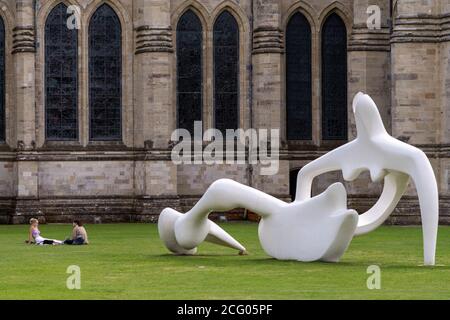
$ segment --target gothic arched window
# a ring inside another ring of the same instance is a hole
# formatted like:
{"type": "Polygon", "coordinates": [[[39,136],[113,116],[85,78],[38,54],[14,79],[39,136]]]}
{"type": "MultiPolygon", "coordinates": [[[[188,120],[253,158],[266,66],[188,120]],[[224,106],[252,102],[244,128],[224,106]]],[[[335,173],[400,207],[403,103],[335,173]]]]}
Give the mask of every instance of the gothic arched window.
{"type": "Polygon", "coordinates": [[[61,3],[54,7],[47,18],[45,26],[45,106],[46,140],[78,140],[78,80],[77,76],[78,66],[78,33],[76,28],[70,29],[67,26],[67,21],[70,15],[65,4],[61,3]]]}
{"type": "Polygon", "coordinates": [[[305,16],[298,12],[292,16],[287,26],[286,35],[286,108],[287,140],[308,140],[312,139],[312,86],[311,79],[312,75],[311,34],[311,27],[305,16]]]}
{"type": "Polygon", "coordinates": [[[89,82],[90,128],[90,140],[120,140],[122,136],[121,116],[122,106],[122,33],[120,20],[112,8],[108,4],[103,4],[96,11],[92,17],[89,26],[89,82]]]}
{"type": "Polygon", "coordinates": [[[201,121],[202,117],[202,43],[203,39],[202,34],[202,26],[200,20],[192,10],[188,10],[181,17],[177,25],[177,33],[176,37],[177,41],[177,116],[178,128],[183,128],[189,130],[193,135],[194,127],[194,121],[201,121]]]}
{"type": "Polygon", "coordinates": [[[214,108],[215,128],[223,132],[227,129],[238,129],[239,111],[239,30],[238,25],[234,17],[228,11],[224,11],[217,19],[214,25],[213,41],[214,43],[214,108]]]}
{"type": "Polygon", "coordinates": [[[346,27],[343,21],[337,14],[333,13],[327,19],[323,26],[322,35],[322,140],[347,140],[348,133],[347,130],[347,36],[346,27]]]}
{"type": "Polygon", "coordinates": [[[5,91],[5,27],[3,19],[0,16],[0,141],[5,141],[5,102],[5,96],[6,98],[5,91]]]}

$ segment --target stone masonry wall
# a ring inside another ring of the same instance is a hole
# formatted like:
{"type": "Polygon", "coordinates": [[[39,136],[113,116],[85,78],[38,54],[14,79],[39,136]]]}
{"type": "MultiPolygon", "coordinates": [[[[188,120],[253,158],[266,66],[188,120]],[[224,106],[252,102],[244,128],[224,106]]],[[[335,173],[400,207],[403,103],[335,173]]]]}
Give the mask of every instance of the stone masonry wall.
{"type": "MultiPolygon", "coordinates": [[[[47,222],[66,222],[78,216],[89,222],[132,221],[155,221],[162,208],[169,206],[185,211],[194,204],[214,180],[225,177],[253,186],[287,201],[291,200],[293,174],[304,165],[344,142],[330,143],[321,140],[321,27],[330,13],[337,13],[346,24],[348,36],[348,106],[349,140],[356,135],[351,106],[352,97],[360,90],[369,93],[378,104],[385,125],[394,136],[422,148],[430,158],[439,184],[442,223],[450,223],[450,21],[450,2],[429,0],[172,0],[65,0],[66,5],[75,4],[81,7],[81,28],[79,34],[79,140],[70,142],[45,142],[44,27],[48,12],[62,0],[0,0],[0,16],[5,23],[6,105],[6,141],[0,144],[0,223],[25,223],[34,215],[47,222]],[[260,176],[258,165],[175,165],[171,160],[171,134],[176,126],[176,26],[179,18],[189,8],[198,15],[203,27],[203,130],[212,127],[214,122],[213,28],[216,17],[224,10],[230,11],[239,25],[239,124],[241,128],[280,129],[281,143],[279,170],[275,176],[260,176]],[[122,25],[123,61],[122,142],[89,142],[88,43],[88,22],[95,9],[103,3],[109,4],[116,12],[122,25]],[[285,28],[291,16],[299,10],[311,24],[312,37],[312,117],[313,137],[311,141],[286,142],[285,77],[285,28]],[[368,5],[378,5],[381,10],[381,29],[372,30],[366,26],[368,5]]],[[[372,183],[366,173],[353,183],[346,183],[350,205],[362,213],[375,202],[381,190],[381,184],[372,183]]],[[[419,223],[420,217],[415,189],[412,184],[389,222],[394,223],[419,223]]],[[[314,183],[314,194],[319,193],[335,181],[343,181],[339,172],[320,176],[314,183]]]]}

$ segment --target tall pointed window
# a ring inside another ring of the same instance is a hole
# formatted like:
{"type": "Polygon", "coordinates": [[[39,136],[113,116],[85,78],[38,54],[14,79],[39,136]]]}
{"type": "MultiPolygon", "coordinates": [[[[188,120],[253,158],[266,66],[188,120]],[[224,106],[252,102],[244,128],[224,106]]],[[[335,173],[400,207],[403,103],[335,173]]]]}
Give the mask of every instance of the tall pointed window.
{"type": "Polygon", "coordinates": [[[122,106],[122,33],[120,21],[117,15],[109,5],[103,4],[96,11],[92,17],[89,26],[89,94],[90,116],[90,140],[120,140],[122,136],[121,116],[122,106]]]}
{"type": "Polygon", "coordinates": [[[217,19],[214,25],[214,32],[213,36],[214,48],[214,108],[215,128],[223,132],[227,129],[238,129],[239,101],[239,30],[238,25],[234,17],[228,11],[224,11],[217,19]]]}
{"type": "Polygon", "coordinates": [[[348,133],[347,130],[347,34],[345,24],[337,14],[333,13],[327,19],[323,26],[322,35],[322,139],[327,140],[347,140],[348,133]]]}
{"type": "Polygon", "coordinates": [[[202,34],[202,26],[200,20],[192,10],[188,10],[181,17],[177,25],[177,32],[176,36],[177,42],[177,116],[178,128],[183,128],[189,130],[192,134],[194,130],[194,122],[202,120],[202,43],[203,39],[202,34]]]}
{"type": "Polygon", "coordinates": [[[61,3],[54,7],[47,18],[45,26],[45,106],[46,140],[78,140],[78,81],[77,77],[78,63],[77,57],[78,53],[78,33],[76,28],[70,29],[66,26],[69,15],[65,4],[61,3]]]}
{"type": "Polygon", "coordinates": [[[287,26],[286,35],[286,108],[287,140],[312,140],[312,86],[311,79],[312,75],[311,42],[311,27],[305,16],[298,12],[292,16],[287,26]]]}

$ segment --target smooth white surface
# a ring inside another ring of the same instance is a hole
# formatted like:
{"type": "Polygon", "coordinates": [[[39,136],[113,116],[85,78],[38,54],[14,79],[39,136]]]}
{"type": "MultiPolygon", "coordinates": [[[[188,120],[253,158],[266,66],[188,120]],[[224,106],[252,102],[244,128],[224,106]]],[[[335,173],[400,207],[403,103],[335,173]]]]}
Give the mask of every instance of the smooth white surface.
{"type": "Polygon", "coordinates": [[[176,254],[191,255],[196,253],[198,245],[205,241],[225,246],[236,249],[243,253],[246,249],[242,245],[216,224],[207,218],[210,212],[209,210],[202,215],[196,215],[192,214],[192,210],[185,214],[176,211],[170,208],[166,208],[161,213],[158,220],[158,230],[161,239],[169,250],[176,254]]]}
{"type": "Polygon", "coordinates": [[[229,179],[220,179],[213,183],[194,207],[184,215],[171,209],[164,209],[158,222],[161,239],[172,252],[183,254],[194,254],[195,247],[212,236],[221,240],[213,242],[241,250],[245,250],[238,243],[211,221],[206,218],[211,211],[226,211],[236,208],[245,208],[259,214],[261,218],[259,226],[259,238],[262,246],[267,254],[277,259],[285,260],[313,261],[318,260],[336,262],[346,250],[352,238],[357,225],[358,218],[357,211],[346,209],[346,193],[342,183],[337,183],[331,186],[322,194],[302,202],[286,203],[276,198],[262,192],[229,179]],[[220,229],[220,238],[210,232],[211,225],[220,229]]]}
{"type": "Polygon", "coordinates": [[[438,189],[434,173],[430,163],[424,152],[419,149],[395,139],[387,133],[376,105],[370,97],[362,93],[358,93],[355,97],[353,103],[353,111],[355,116],[357,131],[356,139],[332,151],[303,167],[298,175],[296,201],[304,201],[310,198],[312,181],[316,176],[331,171],[342,170],[344,180],[353,181],[364,171],[369,170],[372,181],[379,181],[384,178],[384,187],[383,192],[376,204],[368,211],[360,216],[356,235],[364,234],[373,230],[383,223],[392,212],[406,189],[410,177],[414,181],[419,199],[421,212],[424,248],[424,265],[434,265],[439,216],[439,210],[438,189]]]}
{"type": "Polygon", "coordinates": [[[221,179],[213,183],[194,207],[184,215],[170,208],[163,209],[158,222],[158,226],[161,239],[172,252],[180,254],[194,254],[198,245],[204,241],[208,241],[244,251],[244,247],[218,226],[206,218],[213,211],[219,212],[239,208],[244,208],[260,215],[259,238],[262,246],[267,254],[277,259],[288,260],[311,261],[319,260],[333,262],[337,262],[345,251],[354,235],[360,235],[372,231],[382,224],[392,212],[406,189],[411,177],[416,186],[420,204],[423,230],[424,250],[424,264],[434,266],[439,213],[438,208],[438,192],[436,180],[428,158],[421,150],[393,138],[386,132],[376,105],[368,95],[359,93],[354,97],[353,106],[357,129],[356,139],[332,151],[303,167],[298,175],[296,200],[289,204],[255,189],[228,179],[221,179]],[[369,170],[372,181],[379,181],[384,178],[384,189],[377,203],[369,210],[360,216],[353,210],[347,209],[347,197],[344,187],[341,183],[333,184],[323,193],[311,199],[311,188],[314,177],[324,173],[341,170],[346,181],[355,180],[363,171],[369,170]]]}

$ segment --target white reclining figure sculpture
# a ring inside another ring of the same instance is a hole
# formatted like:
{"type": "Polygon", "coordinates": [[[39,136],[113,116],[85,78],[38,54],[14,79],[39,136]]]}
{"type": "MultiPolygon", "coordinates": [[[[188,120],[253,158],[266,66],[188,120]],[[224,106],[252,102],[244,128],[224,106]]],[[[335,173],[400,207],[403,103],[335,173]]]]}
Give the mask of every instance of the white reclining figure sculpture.
{"type": "Polygon", "coordinates": [[[184,215],[169,208],[163,210],[159,219],[158,226],[161,239],[172,252],[183,254],[193,254],[199,244],[205,240],[237,249],[241,252],[245,250],[239,243],[207,218],[212,211],[225,211],[237,208],[245,208],[260,215],[259,236],[261,244],[266,253],[275,258],[304,261],[320,260],[334,262],[338,261],[347,248],[354,234],[359,235],[372,231],[384,222],[394,209],[406,189],[410,176],[414,180],[419,196],[423,228],[425,265],[434,265],[438,222],[438,192],[434,174],[426,155],[420,150],[395,139],[386,132],[376,105],[369,96],[360,93],[355,96],[353,106],[358,134],[356,139],[330,152],[302,168],[298,176],[296,200],[288,204],[260,191],[227,179],[222,179],[213,183],[196,205],[184,215]],[[343,185],[339,183],[332,185],[322,194],[311,198],[311,189],[313,178],[325,172],[342,170],[344,179],[350,181],[355,179],[365,170],[369,170],[373,181],[385,180],[383,192],[378,201],[371,209],[359,217],[355,211],[347,209],[346,204],[347,197],[343,185]]]}
{"type": "Polygon", "coordinates": [[[263,249],[271,256],[277,259],[308,261],[320,260],[334,262],[338,261],[350,243],[357,225],[358,217],[356,211],[346,209],[346,193],[343,185],[339,182],[333,185],[320,195],[302,202],[286,203],[267,194],[229,179],[220,179],[213,183],[194,207],[184,215],[168,207],[162,211],[158,223],[158,227],[161,238],[171,252],[182,254],[195,254],[195,248],[204,240],[231,247],[242,251],[246,250],[206,217],[213,211],[226,211],[236,208],[245,208],[259,214],[262,218],[259,227],[259,236],[263,249]],[[211,225],[215,228],[215,233],[211,234],[211,225]]]}

